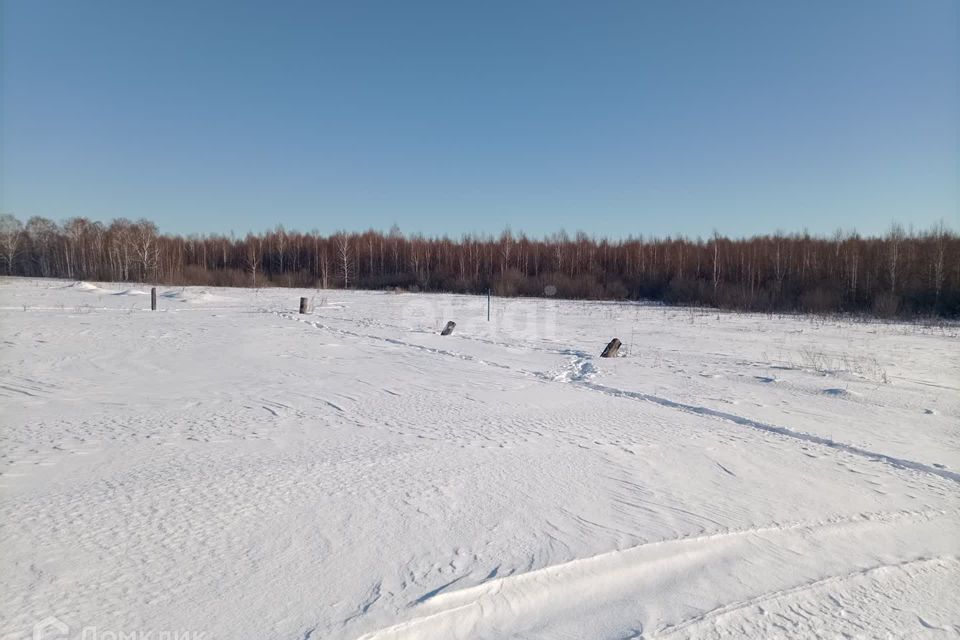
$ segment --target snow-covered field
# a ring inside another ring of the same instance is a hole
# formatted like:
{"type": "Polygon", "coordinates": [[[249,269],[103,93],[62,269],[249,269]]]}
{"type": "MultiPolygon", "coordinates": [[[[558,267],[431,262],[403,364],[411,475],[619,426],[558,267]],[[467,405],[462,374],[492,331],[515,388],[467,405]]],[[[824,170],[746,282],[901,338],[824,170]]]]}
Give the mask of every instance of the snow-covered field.
{"type": "Polygon", "coordinates": [[[484,297],[325,291],[162,288],[156,313],[143,286],[10,279],[0,282],[2,436],[0,452],[0,635],[27,638],[44,619],[48,638],[67,624],[69,637],[200,637],[211,639],[430,638],[638,638],[951,637],[960,633],[960,333],[948,328],[728,314],[628,304],[494,298],[490,323],[484,297]],[[626,343],[617,360],[595,357],[614,335],[626,343]],[[313,314],[296,314],[300,294],[313,298],[313,314]],[[450,319],[458,323],[452,336],[441,337],[438,330],[450,319]]]}

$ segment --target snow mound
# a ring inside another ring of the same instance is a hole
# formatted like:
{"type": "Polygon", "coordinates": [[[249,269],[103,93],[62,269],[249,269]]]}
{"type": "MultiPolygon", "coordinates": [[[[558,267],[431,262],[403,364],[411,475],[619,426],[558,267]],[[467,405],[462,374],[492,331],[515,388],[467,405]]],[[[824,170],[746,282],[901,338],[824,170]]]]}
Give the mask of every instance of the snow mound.
{"type": "Polygon", "coordinates": [[[839,388],[826,388],[821,393],[825,395],[837,397],[855,397],[861,394],[851,391],[847,389],[839,388]]]}
{"type": "Polygon", "coordinates": [[[196,291],[184,290],[172,291],[161,294],[165,299],[181,302],[196,304],[230,301],[232,298],[224,296],[213,294],[205,290],[196,291]]]}
{"type": "Polygon", "coordinates": [[[134,289],[116,290],[105,288],[89,282],[83,281],[79,281],[65,287],[67,288],[85,292],[119,296],[144,295],[149,295],[147,292],[134,289]]]}
{"type": "Polygon", "coordinates": [[[594,378],[597,372],[590,357],[585,354],[576,354],[571,359],[569,363],[560,371],[548,376],[551,380],[563,382],[577,382],[586,381],[594,378]]]}
{"type": "Polygon", "coordinates": [[[99,291],[103,289],[91,283],[83,281],[79,281],[67,287],[71,288],[84,291],[99,291]]]}

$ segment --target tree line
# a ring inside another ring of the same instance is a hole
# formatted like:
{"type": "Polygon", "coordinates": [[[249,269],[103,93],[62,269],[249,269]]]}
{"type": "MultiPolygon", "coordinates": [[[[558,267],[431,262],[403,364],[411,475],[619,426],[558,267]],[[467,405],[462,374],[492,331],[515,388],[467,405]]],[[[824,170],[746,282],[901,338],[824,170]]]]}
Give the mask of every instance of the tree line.
{"type": "Polygon", "coordinates": [[[499,296],[555,296],[584,299],[648,299],[674,304],[706,305],[736,310],[870,313],[884,317],[927,315],[960,317],[960,237],[942,223],[925,232],[906,231],[895,223],[884,236],[869,237],[839,232],[830,237],[783,233],[734,239],[715,234],[707,239],[687,237],[606,239],[561,232],[539,239],[506,230],[498,236],[468,234],[456,239],[403,234],[395,225],[390,231],[342,232],[330,235],[276,229],[247,236],[162,234],[152,221],[117,219],[108,224],[77,217],[60,223],[38,216],[23,222],[8,213],[0,217],[0,259],[6,274],[12,275],[176,285],[330,287],[484,293],[489,289],[499,296]]]}

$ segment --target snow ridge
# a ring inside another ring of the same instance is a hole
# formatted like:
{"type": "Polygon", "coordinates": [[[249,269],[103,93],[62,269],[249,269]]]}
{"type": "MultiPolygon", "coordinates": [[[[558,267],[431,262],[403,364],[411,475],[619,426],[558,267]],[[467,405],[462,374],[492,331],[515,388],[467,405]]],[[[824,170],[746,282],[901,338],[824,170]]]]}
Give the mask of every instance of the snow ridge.
{"type": "MultiPolygon", "coordinates": [[[[895,529],[944,525],[943,518],[955,523],[960,512],[929,511],[921,512],[906,511],[895,513],[875,513],[824,521],[758,527],[655,542],[575,560],[520,574],[490,580],[473,587],[440,594],[413,607],[414,615],[408,620],[365,634],[357,640],[395,640],[419,638],[444,638],[491,637],[533,627],[541,616],[563,616],[565,612],[576,612],[581,594],[590,593],[594,599],[615,598],[626,592],[641,601],[644,594],[664,589],[682,577],[722,563],[730,555],[749,554],[753,563],[776,573],[776,564],[783,561],[779,549],[788,548],[795,554],[812,553],[818,544],[848,545],[853,549],[864,538],[881,539],[895,529]]],[[[884,569],[902,569],[913,565],[938,561],[958,562],[954,554],[939,554],[934,557],[921,556],[891,563],[859,560],[855,566],[832,575],[821,576],[714,608],[682,623],[649,630],[639,629],[635,637],[651,638],[674,633],[712,617],[752,605],[789,596],[826,584],[840,582],[884,569]]],[[[796,576],[785,576],[786,581],[796,581],[796,576]]]]}

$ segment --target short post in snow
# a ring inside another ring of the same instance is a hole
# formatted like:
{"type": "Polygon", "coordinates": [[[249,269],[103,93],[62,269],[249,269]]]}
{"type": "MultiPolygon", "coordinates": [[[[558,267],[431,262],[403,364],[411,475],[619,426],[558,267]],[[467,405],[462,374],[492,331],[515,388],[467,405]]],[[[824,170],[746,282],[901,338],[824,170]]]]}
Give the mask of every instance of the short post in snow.
{"type": "Polygon", "coordinates": [[[600,357],[604,358],[617,357],[618,351],[621,345],[621,341],[617,338],[613,338],[608,344],[603,351],[600,357]]]}
{"type": "Polygon", "coordinates": [[[308,297],[300,297],[299,310],[299,314],[306,314],[308,311],[308,297]]]}
{"type": "Polygon", "coordinates": [[[156,287],[151,287],[151,310],[154,311],[157,309],[157,291],[156,287]]]}
{"type": "Polygon", "coordinates": [[[440,335],[445,336],[450,335],[453,331],[456,325],[455,321],[448,321],[445,326],[440,335]]]}
{"type": "Polygon", "coordinates": [[[488,286],[488,290],[487,300],[488,304],[487,307],[487,320],[489,323],[490,319],[491,297],[491,290],[488,286]]]}

